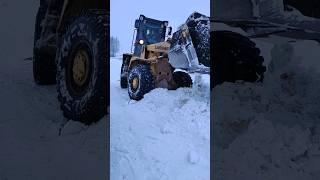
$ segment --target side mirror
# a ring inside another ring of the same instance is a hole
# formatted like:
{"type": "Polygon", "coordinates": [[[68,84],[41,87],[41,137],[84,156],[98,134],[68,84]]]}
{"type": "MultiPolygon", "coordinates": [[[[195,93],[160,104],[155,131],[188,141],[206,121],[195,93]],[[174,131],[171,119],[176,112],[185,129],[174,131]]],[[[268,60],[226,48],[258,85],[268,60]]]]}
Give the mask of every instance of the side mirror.
{"type": "Polygon", "coordinates": [[[135,20],[135,28],[139,28],[140,24],[140,21],[139,20],[135,20]]]}
{"type": "Polygon", "coordinates": [[[172,27],[168,27],[169,31],[168,29],[168,35],[171,36],[172,32],[172,27]]]}

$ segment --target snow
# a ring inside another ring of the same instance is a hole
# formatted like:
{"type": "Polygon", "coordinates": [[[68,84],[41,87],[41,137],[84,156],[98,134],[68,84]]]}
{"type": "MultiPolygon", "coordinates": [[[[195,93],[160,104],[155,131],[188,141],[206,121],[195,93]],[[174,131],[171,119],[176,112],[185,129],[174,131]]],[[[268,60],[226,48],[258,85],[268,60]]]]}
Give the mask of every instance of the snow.
{"type": "Polygon", "coordinates": [[[234,179],[235,175],[239,179],[320,179],[320,173],[318,168],[320,164],[320,130],[319,91],[320,75],[319,52],[320,48],[319,44],[313,41],[300,41],[272,36],[270,38],[256,39],[258,46],[264,48],[262,54],[266,60],[267,69],[264,84],[240,83],[226,83],[214,89],[212,105],[213,123],[213,151],[216,155],[213,162],[215,166],[213,177],[218,179],[234,179]]]}
{"type": "Polygon", "coordinates": [[[96,124],[89,127],[82,124],[71,121],[66,123],[59,136],[59,131],[61,124],[65,121],[60,110],[55,86],[39,86],[34,83],[32,75],[32,61],[24,60],[26,58],[32,57],[34,22],[39,2],[38,0],[27,1],[9,0],[0,0],[0,20],[1,24],[0,33],[0,119],[0,179],[17,180],[15,179],[38,180],[54,180],[59,179],[63,180],[72,179],[106,179],[107,175],[106,167],[107,155],[107,134],[106,130],[107,122],[107,118],[104,118],[96,124]]]}
{"type": "Polygon", "coordinates": [[[285,18],[286,19],[290,21],[296,21],[300,22],[305,21],[315,21],[316,19],[311,17],[305,16],[298,10],[293,7],[292,7],[288,5],[291,9],[291,11],[284,11],[283,14],[285,18]]]}
{"type": "MultiPolygon", "coordinates": [[[[216,87],[212,93],[213,99],[212,103],[213,127],[213,146],[212,150],[215,155],[213,159],[214,169],[213,178],[218,179],[252,179],[320,179],[319,167],[320,163],[320,112],[319,108],[320,72],[319,54],[320,46],[318,42],[307,40],[298,40],[271,35],[267,38],[254,39],[260,49],[265,61],[264,63],[267,67],[264,84],[256,84],[239,82],[235,84],[227,83],[216,87]]],[[[274,22],[315,30],[319,30],[319,20],[304,16],[294,8],[290,11],[283,11],[282,0],[276,0],[270,1],[266,0],[261,2],[259,11],[262,18],[274,22]]],[[[214,23],[214,28],[236,31],[244,35],[247,34],[238,29],[233,29],[223,24],[214,23]]],[[[231,15],[226,12],[226,16],[231,15]]]]}
{"type": "Polygon", "coordinates": [[[259,3],[259,8],[260,16],[264,17],[267,16],[271,16],[280,14],[284,12],[284,5],[283,0],[257,0],[259,3]]]}
{"type": "Polygon", "coordinates": [[[111,63],[111,115],[110,119],[111,129],[111,179],[139,179],[194,180],[205,180],[209,179],[210,171],[210,112],[209,108],[210,90],[210,82],[209,75],[193,75],[194,84],[193,88],[181,88],[174,91],[170,91],[166,89],[155,89],[149,93],[140,101],[130,101],[128,94],[127,89],[121,89],[119,80],[120,76],[121,58],[112,58],[111,63]]]}
{"type": "Polygon", "coordinates": [[[251,18],[253,14],[252,10],[253,8],[252,0],[230,0],[226,1],[220,0],[218,0],[214,2],[214,5],[212,9],[212,17],[214,17],[216,19],[242,19],[251,18]]]}
{"type": "Polygon", "coordinates": [[[293,7],[288,6],[292,10],[288,11],[286,10],[284,5],[283,0],[230,0],[228,1],[216,1],[214,8],[214,17],[218,19],[250,19],[261,18],[267,20],[275,21],[283,20],[287,21],[291,21],[291,23],[299,23],[303,21],[314,21],[317,19],[310,17],[304,16],[303,14],[293,7]]]}
{"type": "Polygon", "coordinates": [[[241,34],[242,35],[246,36],[248,33],[241,29],[242,28],[234,27],[230,26],[224,23],[220,23],[214,22],[215,23],[211,23],[211,30],[214,29],[216,31],[230,31],[241,34]]]}

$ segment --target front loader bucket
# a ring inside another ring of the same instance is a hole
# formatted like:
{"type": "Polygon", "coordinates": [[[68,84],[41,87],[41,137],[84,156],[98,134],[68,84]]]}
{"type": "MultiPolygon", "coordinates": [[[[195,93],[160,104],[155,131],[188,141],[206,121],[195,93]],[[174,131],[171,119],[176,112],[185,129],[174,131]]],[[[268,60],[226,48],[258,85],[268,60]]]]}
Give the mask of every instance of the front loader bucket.
{"type": "Polygon", "coordinates": [[[201,69],[207,69],[210,65],[210,52],[209,33],[210,21],[208,17],[204,15],[197,13],[193,13],[184,24],[179,27],[178,31],[173,34],[170,51],[169,52],[169,61],[172,66],[176,68],[184,69],[188,71],[193,71],[201,69]]]}
{"type": "Polygon", "coordinates": [[[185,25],[182,27],[180,27],[180,30],[174,33],[169,54],[169,61],[172,66],[176,68],[187,69],[195,68],[199,65],[199,61],[190,34],[188,27],[185,25]]]}

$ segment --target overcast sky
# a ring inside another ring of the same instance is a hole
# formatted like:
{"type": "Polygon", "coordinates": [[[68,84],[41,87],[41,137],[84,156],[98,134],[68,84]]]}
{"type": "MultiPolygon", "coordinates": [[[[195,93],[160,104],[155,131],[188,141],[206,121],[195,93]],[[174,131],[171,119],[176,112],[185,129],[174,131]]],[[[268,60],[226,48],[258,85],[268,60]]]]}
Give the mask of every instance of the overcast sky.
{"type": "Polygon", "coordinates": [[[137,19],[141,13],[147,17],[148,17],[164,21],[166,20],[169,21],[169,26],[173,27],[173,33],[178,26],[185,22],[189,15],[190,15],[195,11],[210,16],[210,0],[145,0],[111,0],[111,11],[110,15],[111,23],[111,30],[110,32],[111,36],[117,37],[120,41],[120,54],[125,53],[129,53],[131,50],[132,39],[135,19],[137,19]]]}

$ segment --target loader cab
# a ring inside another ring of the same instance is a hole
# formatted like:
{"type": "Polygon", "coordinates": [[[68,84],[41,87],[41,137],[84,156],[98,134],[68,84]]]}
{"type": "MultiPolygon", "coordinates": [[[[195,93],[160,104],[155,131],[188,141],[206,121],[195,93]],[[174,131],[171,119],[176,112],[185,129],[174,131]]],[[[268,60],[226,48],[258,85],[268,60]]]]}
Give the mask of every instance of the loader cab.
{"type": "MultiPolygon", "coordinates": [[[[139,56],[141,54],[143,46],[157,43],[165,41],[166,33],[166,31],[168,27],[168,21],[161,21],[145,17],[144,15],[140,15],[139,20],[138,18],[135,22],[136,34],[134,44],[134,55],[139,56]]],[[[171,31],[171,27],[170,30],[168,31],[171,31]]],[[[168,33],[171,34],[171,32],[168,33]]]]}

